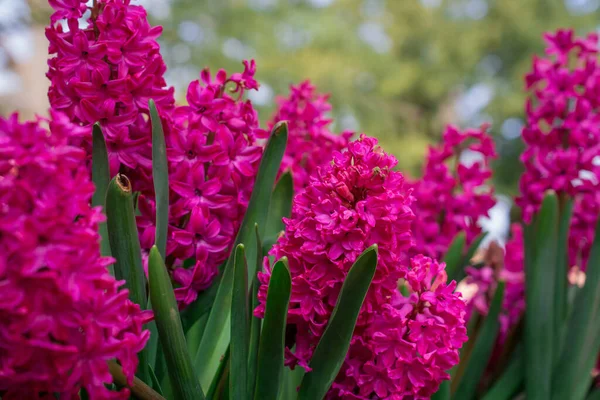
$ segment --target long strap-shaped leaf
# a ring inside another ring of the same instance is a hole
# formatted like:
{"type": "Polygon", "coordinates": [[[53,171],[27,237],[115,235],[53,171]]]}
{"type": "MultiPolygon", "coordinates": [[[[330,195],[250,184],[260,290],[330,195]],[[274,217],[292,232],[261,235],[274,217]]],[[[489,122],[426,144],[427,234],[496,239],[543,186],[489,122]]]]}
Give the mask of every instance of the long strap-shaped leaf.
{"type": "Polygon", "coordinates": [[[449,380],[446,380],[441,383],[437,392],[432,395],[431,400],[450,400],[451,398],[451,385],[449,380]]]}
{"type": "Polygon", "coordinates": [[[274,264],[267,292],[267,298],[264,321],[259,346],[256,389],[254,395],[254,400],[276,400],[281,386],[283,371],[285,344],[285,333],[288,309],[291,292],[291,277],[285,256],[274,264]]]}
{"type": "MultiPolygon", "coordinates": [[[[92,206],[101,206],[105,212],[105,205],[107,189],[110,181],[110,175],[107,150],[103,134],[100,126],[97,122],[93,127],[92,138],[92,179],[95,186],[95,191],[92,200],[92,206]]],[[[101,239],[100,248],[102,256],[111,256],[111,251],[106,222],[99,223],[99,232],[101,239]]],[[[114,276],[114,269],[112,265],[108,268],[114,276]]]]}
{"type": "Polygon", "coordinates": [[[358,316],[376,270],[378,258],[378,249],[376,244],[366,249],[359,257],[349,271],[343,284],[335,307],[332,313],[327,326],[315,350],[309,365],[313,369],[304,376],[299,391],[299,400],[318,400],[324,397],[338,373],[347,354],[354,329],[358,316]]]}
{"type": "Polygon", "coordinates": [[[242,400],[247,398],[248,360],[249,333],[248,302],[248,287],[247,266],[243,244],[239,244],[235,249],[234,256],[234,278],[232,296],[231,327],[231,335],[230,352],[231,359],[230,382],[230,395],[233,400],[239,399],[242,400]]]}
{"type": "Polygon", "coordinates": [[[567,296],[568,282],[567,278],[568,266],[568,246],[569,230],[573,208],[573,200],[570,198],[561,202],[559,212],[559,224],[558,231],[555,276],[554,311],[555,337],[555,343],[553,347],[555,352],[554,357],[554,366],[556,366],[564,344],[563,339],[564,339],[568,307],[567,306],[567,296]]]}
{"type": "MultiPolygon", "coordinates": [[[[248,264],[248,275],[253,276],[257,269],[256,260],[255,224],[258,224],[261,237],[264,233],[272,191],[282,158],[285,151],[287,140],[287,122],[276,124],[265,149],[247,211],[235,240],[235,246],[241,243],[245,245],[248,264]]],[[[196,355],[194,364],[199,374],[200,381],[203,388],[208,388],[217,369],[221,355],[223,355],[229,342],[230,330],[231,295],[233,280],[233,257],[230,256],[224,270],[214,303],[209,316],[205,330],[196,355]]]]}
{"type": "Polygon", "coordinates": [[[499,326],[499,321],[498,317],[501,309],[502,303],[504,296],[505,282],[499,282],[492,300],[488,314],[485,319],[477,338],[467,366],[454,397],[456,400],[470,400],[475,397],[477,386],[483,374],[488,363],[498,334],[499,326]]]}
{"type": "Polygon", "coordinates": [[[258,269],[252,278],[252,281],[250,290],[251,296],[249,313],[250,323],[249,356],[248,354],[248,387],[247,391],[249,398],[252,398],[255,390],[259,346],[262,320],[253,315],[253,311],[257,308],[259,303],[258,298],[258,291],[260,284],[258,277],[258,273],[261,269],[259,262],[263,260],[262,241],[259,235],[258,226],[255,224],[255,230],[257,246],[257,261],[258,269]]]}
{"type": "Polygon", "coordinates": [[[169,186],[168,167],[164,134],[161,120],[156,108],[155,102],[151,99],[149,102],[149,109],[152,127],[152,166],[153,180],[156,203],[156,233],[155,242],[161,255],[166,257],[166,246],[168,230],[169,214],[169,186]]]}
{"type": "Polygon", "coordinates": [[[596,225],[595,236],[587,266],[585,285],[577,294],[571,315],[569,319],[564,349],[554,372],[552,399],[557,400],[567,399],[572,400],[580,400],[585,398],[592,377],[590,373],[597,359],[597,355],[600,350],[600,219],[596,225]]]}
{"type": "Polygon", "coordinates": [[[149,274],[149,282],[151,301],[162,347],[166,360],[171,384],[177,400],[203,400],[204,396],[191,362],[191,358],[188,352],[182,327],[177,305],[169,275],[157,247],[153,246],[150,252],[148,268],[149,274]]]}
{"type": "Polygon", "coordinates": [[[525,376],[526,395],[528,400],[548,400],[551,396],[553,357],[553,348],[555,344],[554,303],[556,256],[556,249],[558,238],[558,201],[555,194],[548,194],[544,199],[539,213],[536,218],[534,243],[526,242],[525,247],[534,246],[533,260],[526,258],[526,289],[525,346],[525,376]]]}
{"type": "Polygon", "coordinates": [[[284,230],[285,227],[283,223],[282,218],[291,216],[292,199],[294,194],[293,180],[290,172],[285,172],[279,179],[276,184],[272,194],[267,226],[265,230],[265,237],[270,240],[276,240],[280,232],[284,230]]]}
{"type": "Polygon", "coordinates": [[[522,350],[518,350],[504,372],[482,399],[483,400],[511,400],[523,385],[524,377],[524,358],[522,350]]]}

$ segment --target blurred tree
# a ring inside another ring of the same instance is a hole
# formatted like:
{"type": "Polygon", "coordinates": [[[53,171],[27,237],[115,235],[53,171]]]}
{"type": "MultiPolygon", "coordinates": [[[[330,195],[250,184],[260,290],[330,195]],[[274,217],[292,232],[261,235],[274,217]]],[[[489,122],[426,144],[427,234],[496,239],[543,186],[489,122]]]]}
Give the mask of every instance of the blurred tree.
{"type": "Polygon", "coordinates": [[[179,95],[183,96],[186,83],[197,78],[200,67],[240,69],[242,58],[256,58],[262,90],[252,98],[259,109],[263,122],[273,114],[273,94],[286,95],[289,84],[310,78],[321,91],[332,93],[337,130],[356,129],[379,137],[386,149],[396,154],[402,168],[414,175],[419,173],[426,144],[438,139],[444,124],[477,125],[484,121],[491,121],[499,144],[500,159],[496,165],[496,182],[504,192],[514,192],[519,172],[520,134],[525,96],[523,90],[523,75],[529,68],[532,55],[543,50],[542,33],[560,27],[573,27],[581,34],[598,28],[600,0],[172,0],[146,0],[152,15],[166,28],[162,37],[173,83],[179,86],[179,95]]]}

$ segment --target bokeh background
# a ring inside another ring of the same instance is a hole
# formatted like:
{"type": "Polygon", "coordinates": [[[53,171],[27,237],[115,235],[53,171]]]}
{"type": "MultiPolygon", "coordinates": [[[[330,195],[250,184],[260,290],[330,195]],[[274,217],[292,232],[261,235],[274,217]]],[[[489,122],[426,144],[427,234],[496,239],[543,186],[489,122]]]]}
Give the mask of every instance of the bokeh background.
{"type": "MultiPolygon", "coordinates": [[[[491,131],[496,137],[500,156],[495,165],[495,183],[500,193],[510,195],[516,192],[520,166],[518,156],[522,149],[520,138],[525,102],[523,76],[530,67],[532,56],[543,49],[542,32],[572,26],[580,35],[600,29],[600,0],[139,0],[148,10],[153,23],[163,25],[162,50],[169,69],[167,81],[175,86],[179,102],[185,102],[185,87],[206,66],[241,71],[241,60],[255,58],[261,90],[250,95],[265,123],[272,114],[275,96],[287,94],[289,85],[309,78],[323,92],[330,92],[336,131],[350,129],[379,137],[385,149],[396,155],[403,171],[418,177],[428,144],[439,140],[444,124],[451,123],[464,127],[480,125],[484,121],[492,123],[491,131]]],[[[47,43],[43,31],[50,12],[46,0],[0,0],[0,112],[3,116],[17,109],[25,117],[45,113],[47,106],[46,53],[47,43]]]]}

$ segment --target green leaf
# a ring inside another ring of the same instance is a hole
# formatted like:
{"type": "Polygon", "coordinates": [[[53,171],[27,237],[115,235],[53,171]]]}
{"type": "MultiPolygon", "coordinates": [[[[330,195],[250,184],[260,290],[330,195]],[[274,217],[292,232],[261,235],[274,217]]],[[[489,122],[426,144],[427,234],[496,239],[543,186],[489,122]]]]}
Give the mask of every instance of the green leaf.
{"type": "Polygon", "coordinates": [[[298,395],[298,388],[300,385],[305,374],[305,370],[301,367],[297,365],[293,370],[286,368],[284,369],[283,378],[283,385],[282,389],[279,394],[279,400],[285,400],[296,399],[298,395]]]}
{"type": "Polygon", "coordinates": [[[258,353],[260,340],[261,326],[262,320],[256,317],[253,312],[259,306],[258,297],[258,292],[260,284],[258,277],[258,273],[261,269],[262,255],[262,242],[258,230],[258,225],[255,225],[255,229],[257,248],[257,262],[258,268],[257,273],[254,274],[251,285],[251,297],[249,313],[250,319],[250,338],[249,345],[248,368],[248,397],[252,399],[255,389],[258,353]]]}
{"type": "Polygon", "coordinates": [[[351,339],[359,313],[376,270],[378,258],[378,250],[377,245],[372,245],[361,254],[349,271],[343,284],[335,307],[330,317],[329,322],[314,352],[309,365],[313,370],[305,375],[301,384],[298,399],[305,400],[322,399],[330,387],[340,369],[348,351],[351,339]]]}
{"type": "MultiPolygon", "coordinates": [[[[255,224],[259,225],[259,232],[263,237],[268,213],[272,190],[287,143],[287,123],[283,122],[275,125],[262,157],[253,192],[245,215],[235,240],[234,247],[241,243],[246,246],[249,276],[254,276],[257,270],[256,249],[256,239],[254,231],[255,224]]],[[[225,351],[230,335],[231,294],[233,281],[233,257],[230,256],[225,267],[213,306],[199,347],[196,355],[194,364],[199,374],[202,387],[208,388],[216,370],[221,356],[225,351]]]]}
{"type": "Polygon", "coordinates": [[[268,287],[265,314],[259,347],[256,387],[254,395],[254,400],[276,400],[281,386],[284,362],[286,321],[291,291],[291,278],[287,263],[287,258],[283,257],[274,265],[268,287]]]}
{"type": "MultiPolygon", "coordinates": [[[[107,150],[103,134],[100,126],[97,122],[93,127],[92,142],[92,179],[95,186],[95,191],[92,200],[92,206],[101,206],[105,213],[105,205],[107,189],[110,181],[110,175],[107,150]]],[[[100,245],[101,256],[111,256],[110,242],[108,236],[108,229],[105,221],[99,224],[99,232],[101,240],[100,245]]],[[[109,270],[114,277],[114,269],[111,264],[109,270]]]]}
{"type": "Polygon", "coordinates": [[[156,229],[155,242],[158,249],[163,258],[166,256],[166,248],[169,219],[169,187],[168,166],[164,134],[161,120],[156,108],[155,100],[149,99],[149,109],[152,127],[152,166],[153,180],[156,203],[156,229]]]}
{"type": "Polygon", "coordinates": [[[532,259],[528,259],[526,250],[526,313],[524,334],[525,346],[525,378],[526,396],[528,400],[547,400],[551,398],[552,373],[553,361],[553,347],[555,343],[554,322],[554,300],[556,257],[556,250],[558,238],[558,201],[555,194],[547,194],[544,199],[535,223],[534,251],[532,259]]]}
{"type": "Polygon", "coordinates": [[[204,395],[200,386],[189,355],[173,290],[170,278],[161,255],[155,245],[150,251],[148,267],[149,275],[149,282],[151,301],[162,347],[168,368],[169,377],[177,400],[196,399],[204,399],[204,395]]]}
{"type": "Polygon", "coordinates": [[[248,349],[249,343],[248,292],[248,287],[247,266],[243,244],[239,244],[235,249],[234,260],[234,278],[232,296],[231,325],[231,332],[230,355],[231,359],[230,380],[230,394],[232,399],[242,399],[246,398],[248,386],[248,349]]]}
{"type": "Polygon", "coordinates": [[[446,254],[444,258],[444,262],[446,263],[446,271],[450,280],[454,280],[455,278],[460,272],[461,267],[463,258],[463,254],[466,242],[466,236],[464,231],[460,231],[454,238],[450,245],[446,254]]]}
{"type": "Polygon", "coordinates": [[[163,392],[158,379],[155,374],[153,369],[150,365],[148,366],[149,370],[149,374],[151,379],[152,387],[154,390],[162,396],[164,396],[163,392]]]}
{"type": "Polygon", "coordinates": [[[600,400],[600,388],[593,390],[590,394],[586,399],[587,400],[600,400]]]}
{"type": "MultiPolygon", "coordinates": [[[[150,332],[150,337],[148,341],[144,350],[146,353],[148,358],[147,359],[148,363],[152,368],[156,368],[156,364],[158,349],[158,345],[159,341],[158,336],[158,331],[156,326],[156,322],[153,320],[146,325],[146,327],[150,332]]],[[[148,298],[148,309],[152,309],[151,301],[148,298]]]]}
{"type": "MultiPolygon", "coordinates": [[[[557,246],[555,275],[554,312],[554,323],[555,341],[554,348],[556,352],[554,355],[554,366],[556,366],[564,344],[563,341],[566,330],[566,322],[568,307],[567,295],[568,281],[567,277],[568,269],[568,238],[569,230],[573,209],[573,200],[569,198],[561,202],[560,209],[557,246]]],[[[561,200],[566,199],[561,196],[561,200]]]]}
{"type": "Polygon", "coordinates": [[[585,285],[578,291],[568,323],[565,339],[565,345],[558,364],[554,371],[552,399],[557,400],[567,399],[572,400],[580,400],[585,398],[592,379],[591,372],[595,364],[600,348],[600,219],[596,225],[595,236],[588,261],[585,285]]]}
{"type": "Polygon", "coordinates": [[[456,392],[454,398],[462,400],[470,400],[475,398],[476,390],[479,383],[489,361],[499,330],[499,321],[498,317],[501,310],[505,287],[505,282],[499,282],[492,300],[488,314],[484,320],[481,330],[478,335],[476,340],[462,379],[461,379],[456,392]]]}
{"type": "Polygon", "coordinates": [[[479,247],[488,234],[487,232],[482,232],[475,238],[469,246],[465,255],[462,260],[460,268],[454,276],[452,280],[459,282],[466,276],[465,267],[471,265],[471,261],[479,247]]]}
{"type": "MultiPolygon", "coordinates": [[[[116,279],[125,281],[124,287],[129,290],[129,298],[143,309],[147,307],[146,280],[142,265],[140,244],[133,208],[132,193],[130,181],[125,175],[117,174],[108,185],[106,200],[107,225],[112,256],[115,258],[114,271],[116,279]]],[[[140,364],[138,375],[143,381],[148,382],[149,378],[147,369],[148,361],[147,349],[143,349],[139,354],[140,364]]]]}
{"type": "Polygon", "coordinates": [[[439,388],[437,392],[431,397],[431,400],[450,400],[451,396],[451,392],[450,390],[451,386],[449,380],[446,380],[441,383],[439,388]]]}
{"type": "Polygon", "coordinates": [[[219,366],[213,378],[207,395],[207,399],[211,400],[215,399],[228,399],[224,395],[225,390],[228,386],[227,382],[229,378],[230,362],[230,349],[228,346],[224,355],[219,362],[219,366]]]}
{"type": "Polygon", "coordinates": [[[292,200],[294,193],[293,180],[290,172],[285,172],[279,179],[276,184],[272,194],[267,226],[265,232],[265,237],[267,238],[276,240],[278,236],[285,228],[282,218],[291,216],[292,200]]]}
{"type": "Polygon", "coordinates": [[[511,400],[523,386],[525,373],[524,366],[524,357],[522,351],[518,351],[513,358],[504,372],[482,399],[483,400],[511,400]]]}

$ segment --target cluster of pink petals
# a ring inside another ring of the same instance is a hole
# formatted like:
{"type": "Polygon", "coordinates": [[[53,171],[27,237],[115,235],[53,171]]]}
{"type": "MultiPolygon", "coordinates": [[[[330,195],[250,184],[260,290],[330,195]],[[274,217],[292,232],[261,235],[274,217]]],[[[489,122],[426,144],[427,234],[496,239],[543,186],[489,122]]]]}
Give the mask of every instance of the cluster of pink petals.
{"type": "MultiPolygon", "coordinates": [[[[187,106],[177,107],[172,115],[173,125],[166,136],[170,191],[169,229],[166,254],[168,266],[174,269],[173,278],[179,286],[175,291],[178,300],[183,307],[196,299],[197,293],[209,287],[218,271],[218,267],[229,255],[233,241],[247,207],[262,154],[262,147],[258,142],[266,136],[267,132],[259,128],[257,113],[250,102],[241,99],[245,90],[259,88],[254,76],[256,68],[254,61],[244,61],[244,72],[229,75],[223,70],[218,71],[214,80],[207,69],[202,72],[200,78],[190,84],[187,93],[187,106]]],[[[155,201],[152,192],[141,194],[139,204],[141,215],[138,219],[142,248],[148,251],[154,243],[155,227],[155,201]]]]}
{"type": "Polygon", "coordinates": [[[585,38],[575,37],[572,30],[558,30],[555,34],[545,34],[547,45],[545,58],[534,57],[532,70],[526,77],[526,84],[531,94],[526,107],[527,122],[522,134],[526,147],[521,159],[526,169],[520,180],[521,195],[516,201],[522,209],[525,221],[529,222],[540,206],[547,189],[574,198],[576,202],[569,249],[570,263],[584,268],[593,236],[594,225],[598,215],[600,184],[600,164],[597,159],[600,154],[600,68],[598,64],[598,34],[591,34],[585,38]]]}
{"type": "MultiPolygon", "coordinates": [[[[288,320],[295,330],[295,348],[286,350],[286,364],[292,367],[299,365],[306,368],[334,307],[347,272],[357,258],[368,246],[377,243],[379,247],[379,261],[375,276],[360,313],[347,358],[327,398],[369,399],[374,397],[426,399],[436,391],[441,381],[449,378],[445,371],[458,362],[458,350],[467,338],[464,326],[465,305],[458,294],[454,294],[455,283],[445,284],[447,277],[441,265],[421,256],[408,260],[406,253],[412,244],[410,229],[412,218],[410,190],[406,190],[402,174],[393,170],[398,161],[381,150],[376,140],[362,135],[359,140],[349,143],[347,151],[334,153],[332,161],[316,169],[306,189],[294,198],[291,219],[284,219],[286,229],[269,254],[276,259],[287,256],[292,277],[292,291],[288,320]],[[413,292],[408,298],[403,298],[397,289],[398,281],[403,278],[407,280],[413,292]]],[[[259,307],[254,311],[257,316],[264,316],[266,293],[271,272],[267,264],[265,272],[260,273],[259,307]]]]}
{"type": "Polygon", "coordinates": [[[272,121],[272,125],[283,120],[288,121],[288,144],[281,165],[280,174],[289,170],[293,177],[295,193],[299,192],[309,184],[309,177],[315,172],[316,168],[330,161],[334,152],[345,149],[353,132],[343,132],[340,136],[333,133],[328,129],[332,121],[325,115],[331,110],[331,106],[328,102],[328,95],[323,95],[316,93],[315,88],[309,81],[305,81],[298,85],[289,87],[291,91],[289,97],[277,99],[278,109],[272,121]]]}
{"type": "Polygon", "coordinates": [[[79,391],[84,388],[91,399],[128,398],[127,391],[111,392],[104,385],[113,382],[106,361],[117,358],[130,380],[138,364],[136,353],[143,349],[150,332],[141,330],[144,319],[139,307],[129,300],[127,290],[118,290],[123,282],[117,282],[108,272],[107,267],[113,259],[100,257],[98,223],[104,219],[100,211],[89,206],[94,189],[85,166],[85,152],[66,144],[73,128],[63,118],[53,121],[50,133],[37,122],[18,123],[17,115],[6,119],[0,119],[0,261],[0,390],[4,399],[26,399],[49,398],[56,392],[63,398],[78,398],[79,391]]]}
{"type": "Polygon", "coordinates": [[[131,0],[97,0],[92,3],[79,0],[49,0],[54,10],[46,35],[50,42],[49,54],[54,56],[48,60],[49,69],[47,76],[52,81],[48,94],[52,110],[64,112],[69,120],[85,129],[79,129],[71,135],[70,144],[85,149],[89,157],[91,153],[91,125],[99,121],[102,126],[109,154],[111,173],[124,172],[132,179],[135,188],[139,190],[139,183],[147,181],[138,177],[149,176],[151,172],[151,131],[148,109],[148,99],[154,99],[160,112],[173,109],[174,101],[172,88],[167,89],[163,76],[166,66],[159,52],[159,46],[156,40],[162,31],[162,27],[150,27],[144,7],[129,4],[131,0]],[[80,26],[80,19],[87,20],[80,26]]]}
{"type": "Polygon", "coordinates": [[[496,155],[493,139],[486,132],[488,126],[484,125],[479,129],[470,129],[462,132],[453,126],[448,126],[443,135],[443,143],[437,147],[430,147],[423,176],[411,184],[415,201],[412,207],[415,214],[413,229],[415,244],[410,254],[423,254],[435,259],[442,259],[450,244],[458,233],[465,231],[468,245],[482,231],[477,220],[486,216],[495,203],[493,189],[487,186],[486,182],[491,176],[490,162],[496,155]],[[469,164],[463,160],[461,156],[465,150],[469,150],[471,158],[477,158],[469,164]]]}
{"type": "Polygon", "coordinates": [[[486,265],[480,268],[470,267],[466,269],[467,274],[466,283],[477,285],[477,290],[467,304],[469,319],[474,309],[481,315],[487,315],[489,311],[489,306],[494,294],[498,281],[505,281],[505,290],[501,313],[499,317],[500,325],[499,343],[503,342],[512,328],[516,326],[522,316],[525,309],[525,292],[524,251],[523,230],[521,224],[511,224],[511,237],[505,245],[503,262],[501,266],[492,266],[486,265]]]}

